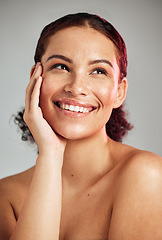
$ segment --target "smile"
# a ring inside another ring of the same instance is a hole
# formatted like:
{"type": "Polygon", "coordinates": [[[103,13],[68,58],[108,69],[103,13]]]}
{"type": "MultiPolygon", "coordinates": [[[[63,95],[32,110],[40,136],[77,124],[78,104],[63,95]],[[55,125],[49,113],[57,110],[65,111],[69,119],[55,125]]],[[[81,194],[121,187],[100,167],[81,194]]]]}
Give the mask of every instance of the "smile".
{"type": "Polygon", "coordinates": [[[86,108],[72,105],[68,105],[68,104],[61,103],[59,106],[57,103],[57,107],[58,105],[61,109],[70,111],[75,112],[86,113],[92,111],[92,108],[86,108]]]}
{"type": "Polygon", "coordinates": [[[80,113],[88,113],[94,110],[96,108],[92,107],[85,107],[77,105],[70,104],[64,103],[57,101],[59,102],[55,102],[56,105],[61,109],[73,112],[80,113]]]}

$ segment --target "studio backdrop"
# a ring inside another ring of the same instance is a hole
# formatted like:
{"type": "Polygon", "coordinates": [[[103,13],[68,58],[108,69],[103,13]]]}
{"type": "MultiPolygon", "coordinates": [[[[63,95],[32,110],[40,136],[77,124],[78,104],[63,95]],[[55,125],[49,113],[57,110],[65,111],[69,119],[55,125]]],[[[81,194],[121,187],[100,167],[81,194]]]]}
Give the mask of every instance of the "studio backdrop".
{"type": "Polygon", "coordinates": [[[162,54],[162,0],[116,0],[112,1],[108,0],[81,0],[83,1],[69,0],[65,1],[61,0],[32,1],[20,0],[2,0],[0,3],[0,99],[0,112],[1,116],[0,133],[0,178],[20,172],[34,165],[37,153],[37,146],[21,141],[21,135],[13,121],[13,115],[24,107],[25,91],[30,75],[30,70],[34,62],[33,58],[37,41],[43,27],[50,22],[68,13],[83,12],[94,13],[101,16],[106,19],[114,25],[120,33],[126,42],[128,54],[128,81],[129,85],[128,92],[125,104],[125,108],[129,114],[128,120],[135,126],[123,142],[138,148],[154,152],[162,156],[162,89],[162,62],[161,58],[162,54]]]}

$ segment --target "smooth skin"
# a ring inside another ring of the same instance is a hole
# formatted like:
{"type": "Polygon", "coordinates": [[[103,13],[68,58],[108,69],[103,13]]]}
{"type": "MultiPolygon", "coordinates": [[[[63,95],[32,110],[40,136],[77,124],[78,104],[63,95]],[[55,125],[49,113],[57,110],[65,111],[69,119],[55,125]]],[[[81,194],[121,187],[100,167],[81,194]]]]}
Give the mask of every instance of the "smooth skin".
{"type": "Polygon", "coordinates": [[[110,116],[112,109],[120,106],[126,98],[127,82],[126,77],[119,83],[119,69],[117,63],[115,46],[110,40],[100,33],[88,27],[70,27],[56,33],[51,38],[41,62],[32,68],[30,81],[26,91],[25,108],[24,118],[31,131],[38,146],[39,153],[35,166],[25,172],[0,180],[0,232],[1,240],[42,240],[46,239],[51,240],[157,240],[162,240],[162,159],[155,154],[137,149],[111,140],[106,134],[105,125],[110,116]],[[86,113],[71,112],[60,108],[61,103],[81,106],[93,110],[86,113]],[[105,59],[108,61],[97,61],[105,59]]]}

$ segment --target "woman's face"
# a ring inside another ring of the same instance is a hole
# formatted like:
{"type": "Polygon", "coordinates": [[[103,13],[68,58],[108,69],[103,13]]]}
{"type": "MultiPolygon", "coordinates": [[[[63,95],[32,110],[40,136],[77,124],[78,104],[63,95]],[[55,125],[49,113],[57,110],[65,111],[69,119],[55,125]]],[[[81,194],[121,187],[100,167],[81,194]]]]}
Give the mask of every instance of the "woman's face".
{"type": "Polygon", "coordinates": [[[118,106],[123,103],[119,101],[119,86],[118,82],[119,78],[119,69],[116,58],[116,51],[113,42],[97,31],[91,28],[85,27],[69,27],[69,28],[61,30],[51,37],[45,52],[42,58],[43,72],[43,81],[41,89],[40,104],[44,117],[54,130],[59,134],[68,139],[81,139],[92,135],[103,129],[111,114],[113,108],[118,106]]]}

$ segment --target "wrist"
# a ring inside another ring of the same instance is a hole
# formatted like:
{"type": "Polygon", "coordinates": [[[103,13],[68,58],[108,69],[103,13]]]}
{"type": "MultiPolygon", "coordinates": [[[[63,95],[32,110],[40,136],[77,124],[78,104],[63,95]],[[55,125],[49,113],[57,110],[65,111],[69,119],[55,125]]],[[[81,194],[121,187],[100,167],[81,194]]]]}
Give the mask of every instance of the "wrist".
{"type": "Polygon", "coordinates": [[[49,165],[52,168],[62,169],[63,161],[63,152],[57,152],[52,149],[53,150],[49,149],[47,150],[45,149],[41,149],[39,152],[39,153],[36,163],[37,164],[39,163],[47,165],[45,166],[49,165]]]}

